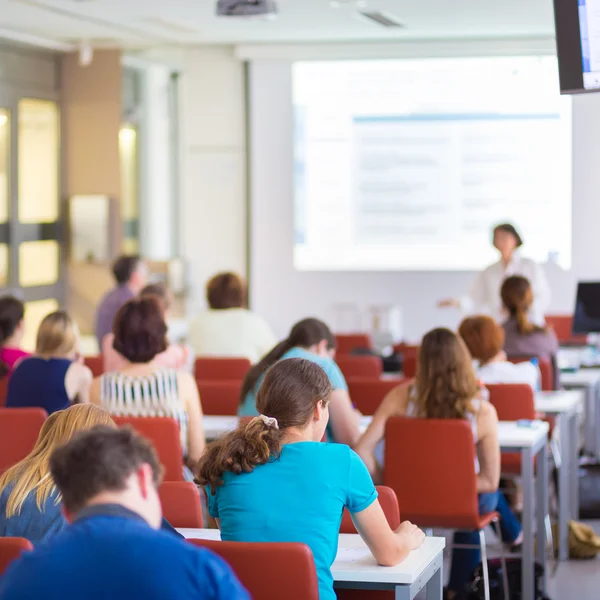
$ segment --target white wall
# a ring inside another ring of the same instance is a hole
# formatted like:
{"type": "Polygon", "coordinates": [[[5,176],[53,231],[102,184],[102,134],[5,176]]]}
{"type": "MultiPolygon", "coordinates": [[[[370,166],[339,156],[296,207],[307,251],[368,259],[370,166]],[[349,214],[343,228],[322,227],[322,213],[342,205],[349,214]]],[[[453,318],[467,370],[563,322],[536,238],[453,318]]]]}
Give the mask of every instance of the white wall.
{"type": "Polygon", "coordinates": [[[211,275],[221,270],[232,270],[245,274],[247,261],[246,212],[245,97],[243,62],[235,57],[233,47],[202,47],[188,52],[183,62],[180,93],[181,101],[181,161],[182,165],[181,210],[181,233],[183,237],[183,255],[189,266],[190,297],[187,308],[190,315],[204,304],[204,284],[211,275]]]}
{"type": "MultiPolygon", "coordinates": [[[[442,297],[463,295],[475,273],[461,272],[352,272],[316,273],[296,272],[292,265],[293,220],[292,157],[292,87],[289,61],[264,59],[252,62],[250,99],[251,105],[251,146],[252,252],[251,261],[252,283],[252,302],[255,309],[269,317],[279,333],[283,334],[292,322],[310,314],[321,316],[336,326],[335,305],[341,302],[353,302],[366,309],[371,304],[398,304],[403,307],[405,339],[416,340],[428,329],[437,325],[456,326],[461,315],[456,312],[436,309],[436,300],[442,297]]],[[[597,258],[597,226],[600,216],[600,204],[597,200],[597,191],[600,187],[600,146],[596,143],[600,129],[600,94],[574,98],[573,135],[574,140],[573,201],[574,252],[572,270],[566,273],[554,265],[548,265],[547,270],[553,292],[552,311],[570,313],[574,302],[575,284],[578,279],[600,278],[600,262],[597,258]]]]}
{"type": "MultiPolygon", "coordinates": [[[[293,218],[292,159],[292,117],[290,57],[285,60],[271,60],[262,57],[252,65],[252,78],[260,84],[252,86],[249,99],[251,110],[251,262],[251,305],[271,322],[278,335],[285,335],[294,321],[309,315],[319,316],[336,326],[334,304],[351,302],[363,307],[374,304],[399,304],[403,307],[405,337],[415,340],[429,328],[438,325],[456,326],[459,314],[436,309],[435,302],[441,296],[463,294],[473,278],[474,273],[424,272],[390,272],[302,273],[294,271],[292,263],[293,218]]],[[[192,308],[203,304],[203,284],[216,270],[233,269],[244,273],[246,265],[245,142],[243,66],[229,47],[195,49],[187,54],[182,81],[182,157],[183,165],[182,194],[182,226],[184,255],[191,265],[192,308]]],[[[600,223],[600,203],[597,198],[600,180],[600,94],[574,97],[573,124],[573,267],[568,274],[553,266],[547,268],[553,292],[553,311],[572,312],[576,280],[581,279],[600,279],[600,262],[597,230],[600,223]]]]}

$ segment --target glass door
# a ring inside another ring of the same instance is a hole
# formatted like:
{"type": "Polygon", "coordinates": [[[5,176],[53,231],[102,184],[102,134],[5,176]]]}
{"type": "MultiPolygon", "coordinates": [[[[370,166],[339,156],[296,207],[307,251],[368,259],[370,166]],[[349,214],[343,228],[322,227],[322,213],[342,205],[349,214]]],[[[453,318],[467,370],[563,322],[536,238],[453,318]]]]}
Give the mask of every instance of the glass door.
{"type": "Polygon", "coordinates": [[[26,332],[23,347],[33,350],[38,325],[45,315],[57,309],[64,299],[64,273],[61,247],[59,159],[60,147],[60,131],[59,108],[54,99],[46,99],[2,91],[0,93],[0,279],[1,293],[12,293],[24,300],[26,308],[25,318],[26,332]]]}

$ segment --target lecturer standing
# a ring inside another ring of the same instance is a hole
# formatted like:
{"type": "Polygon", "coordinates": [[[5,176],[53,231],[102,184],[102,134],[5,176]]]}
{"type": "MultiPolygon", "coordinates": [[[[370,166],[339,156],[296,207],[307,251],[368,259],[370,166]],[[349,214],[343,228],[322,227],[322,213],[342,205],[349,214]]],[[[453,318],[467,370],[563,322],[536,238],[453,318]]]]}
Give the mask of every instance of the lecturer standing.
{"type": "Polygon", "coordinates": [[[501,256],[499,261],[489,266],[477,275],[467,296],[460,298],[450,298],[442,300],[437,305],[441,307],[456,307],[469,314],[478,313],[488,314],[495,318],[499,323],[503,323],[508,316],[502,305],[500,290],[503,282],[508,276],[519,275],[528,279],[532,288],[534,299],[529,316],[531,322],[537,325],[542,325],[546,322],[544,316],[550,302],[550,288],[545,274],[541,266],[532,260],[521,256],[518,249],[522,246],[523,242],[521,237],[513,225],[506,223],[495,227],[493,231],[493,245],[499,252],[501,256]]]}

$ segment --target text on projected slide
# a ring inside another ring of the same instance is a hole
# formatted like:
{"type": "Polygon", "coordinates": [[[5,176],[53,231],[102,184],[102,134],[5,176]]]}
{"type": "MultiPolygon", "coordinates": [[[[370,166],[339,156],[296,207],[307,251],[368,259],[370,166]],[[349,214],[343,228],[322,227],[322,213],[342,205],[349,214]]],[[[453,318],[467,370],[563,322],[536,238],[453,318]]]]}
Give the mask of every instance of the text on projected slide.
{"type": "Polygon", "coordinates": [[[550,256],[567,268],[570,264],[570,104],[558,94],[556,59],[551,58],[519,57],[515,58],[297,63],[294,67],[295,137],[295,267],[301,269],[479,269],[496,258],[490,244],[490,227],[502,221],[513,221],[524,233],[527,255],[544,262],[550,256]]]}

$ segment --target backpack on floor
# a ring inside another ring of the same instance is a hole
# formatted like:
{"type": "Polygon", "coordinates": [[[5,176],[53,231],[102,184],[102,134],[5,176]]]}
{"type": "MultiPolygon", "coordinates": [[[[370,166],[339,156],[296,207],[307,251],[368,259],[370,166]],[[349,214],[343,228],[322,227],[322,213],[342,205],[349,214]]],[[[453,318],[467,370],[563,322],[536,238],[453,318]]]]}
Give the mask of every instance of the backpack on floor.
{"type": "MultiPolygon", "coordinates": [[[[506,558],[508,584],[510,592],[509,595],[510,600],[521,600],[522,596],[521,592],[522,576],[522,563],[520,558],[506,558]]],[[[490,600],[504,600],[503,585],[502,568],[500,559],[493,559],[488,561],[488,567],[490,583],[490,600]]],[[[467,600],[484,600],[484,585],[482,569],[481,563],[476,569],[473,575],[472,582],[468,584],[465,596],[467,600]]],[[[544,572],[543,568],[536,562],[534,579],[535,589],[534,596],[535,600],[550,600],[541,592],[541,584],[544,572]]]]}

